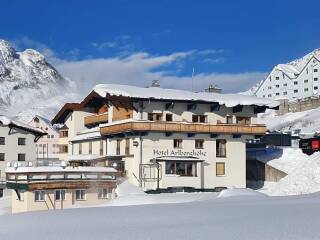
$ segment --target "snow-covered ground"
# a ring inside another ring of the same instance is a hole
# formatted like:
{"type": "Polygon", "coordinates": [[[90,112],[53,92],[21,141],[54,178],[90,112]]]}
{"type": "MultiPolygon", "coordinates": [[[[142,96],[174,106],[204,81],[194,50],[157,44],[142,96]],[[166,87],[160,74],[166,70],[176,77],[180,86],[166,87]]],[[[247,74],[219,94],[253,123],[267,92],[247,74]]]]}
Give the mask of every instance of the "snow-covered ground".
{"type": "Polygon", "coordinates": [[[309,110],[301,112],[292,113],[288,113],[277,117],[275,110],[267,110],[266,113],[259,114],[258,118],[258,122],[266,124],[268,129],[272,131],[273,130],[288,131],[300,130],[302,134],[303,133],[311,133],[320,131],[320,108],[309,110]]]}
{"type": "Polygon", "coordinates": [[[229,197],[204,199],[186,203],[149,204],[130,206],[117,206],[71,209],[26,213],[0,217],[0,238],[5,240],[30,239],[62,240],[103,239],[186,239],[257,239],[262,240],[279,239],[283,240],[320,239],[319,225],[320,217],[319,199],[320,195],[314,195],[278,197],[260,197],[243,194],[244,190],[240,192],[229,190],[229,197]]]}

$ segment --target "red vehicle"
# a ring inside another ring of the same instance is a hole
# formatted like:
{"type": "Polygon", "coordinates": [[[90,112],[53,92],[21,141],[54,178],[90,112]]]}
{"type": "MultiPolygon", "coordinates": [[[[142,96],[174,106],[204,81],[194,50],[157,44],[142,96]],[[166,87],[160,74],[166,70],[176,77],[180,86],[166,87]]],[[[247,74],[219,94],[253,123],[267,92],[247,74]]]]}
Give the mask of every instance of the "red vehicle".
{"type": "Polygon", "coordinates": [[[299,144],[299,148],[301,148],[303,153],[310,155],[314,153],[315,152],[320,150],[320,137],[312,137],[314,138],[300,139],[299,144]]]}

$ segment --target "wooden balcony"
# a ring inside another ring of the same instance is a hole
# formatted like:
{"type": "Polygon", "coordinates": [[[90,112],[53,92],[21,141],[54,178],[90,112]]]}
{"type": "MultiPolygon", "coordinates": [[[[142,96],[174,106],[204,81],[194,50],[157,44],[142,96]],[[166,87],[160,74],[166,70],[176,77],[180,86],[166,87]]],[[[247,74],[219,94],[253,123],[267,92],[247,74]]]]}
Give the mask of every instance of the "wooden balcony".
{"type": "Polygon", "coordinates": [[[84,124],[87,126],[97,125],[103,123],[107,123],[108,121],[108,114],[106,113],[103,114],[95,115],[88,116],[84,118],[84,124]]]}
{"type": "Polygon", "coordinates": [[[113,125],[101,127],[100,131],[102,135],[112,135],[121,133],[132,132],[161,132],[184,133],[192,133],[227,134],[249,134],[258,135],[265,134],[266,130],[267,130],[265,125],[259,124],[241,125],[243,124],[220,124],[198,123],[174,122],[151,122],[138,121],[134,122],[120,123],[118,124],[114,123],[113,125]]]}

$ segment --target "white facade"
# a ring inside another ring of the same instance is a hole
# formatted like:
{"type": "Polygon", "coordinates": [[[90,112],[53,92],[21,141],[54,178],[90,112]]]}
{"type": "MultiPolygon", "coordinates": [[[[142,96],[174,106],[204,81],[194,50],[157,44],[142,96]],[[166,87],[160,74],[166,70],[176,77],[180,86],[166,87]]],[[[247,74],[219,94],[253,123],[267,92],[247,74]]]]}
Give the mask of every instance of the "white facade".
{"type": "Polygon", "coordinates": [[[259,97],[271,99],[287,99],[291,101],[311,97],[315,95],[319,95],[320,85],[320,50],[317,49],[309,54],[300,59],[294,61],[287,64],[280,64],[273,68],[273,69],[266,79],[260,84],[255,93],[256,96],[259,97]]]}
{"type": "Polygon", "coordinates": [[[29,123],[29,125],[46,131],[47,135],[39,139],[39,140],[36,144],[36,155],[37,159],[49,159],[53,160],[59,158],[59,144],[58,146],[59,138],[59,131],[54,127],[52,125],[49,120],[39,116],[35,116],[29,123]]]}
{"type": "Polygon", "coordinates": [[[109,93],[113,98],[105,98],[108,86],[104,85],[98,92],[101,97],[94,94],[91,100],[89,94],[85,100],[72,111],[65,106],[53,120],[64,125],[69,132],[68,137],[62,138],[68,145],[68,152],[63,156],[72,155],[97,155],[99,159],[105,159],[105,165],[115,167],[126,175],[130,182],[146,190],[159,188],[182,187],[192,187],[198,189],[212,189],[220,187],[246,187],[246,141],[264,133],[266,126],[256,125],[256,114],[269,107],[274,107],[279,104],[273,101],[234,95],[199,93],[192,93],[175,90],[168,90],[159,88],[150,90],[143,88],[121,86],[122,92],[117,90],[115,85],[109,86],[114,88],[109,93]],[[85,123],[84,118],[92,117],[99,121],[101,114],[108,115],[107,123],[99,124],[92,128],[85,123]],[[140,130],[136,130],[132,127],[124,129],[125,124],[140,124],[140,130]],[[143,90],[156,95],[152,98],[142,98],[143,90]],[[154,124],[157,130],[143,130],[144,125],[154,124]],[[186,128],[192,126],[200,130],[180,130],[180,125],[186,128]],[[167,130],[159,125],[170,124],[173,130],[167,130]],[[213,127],[223,132],[216,133],[212,130],[202,130],[213,127]],[[100,112],[99,108],[105,109],[103,113],[100,112]],[[183,100],[183,96],[187,96],[188,100],[183,100]],[[108,132],[112,128],[117,130],[108,132]],[[162,99],[171,96],[168,100],[162,99]],[[175,95],[178,100],[172,99],[175,95]],[[64,113],[63,109],[69,112],[64,113]],[[157,100],[157,96],[162,98],[157,100]]]}

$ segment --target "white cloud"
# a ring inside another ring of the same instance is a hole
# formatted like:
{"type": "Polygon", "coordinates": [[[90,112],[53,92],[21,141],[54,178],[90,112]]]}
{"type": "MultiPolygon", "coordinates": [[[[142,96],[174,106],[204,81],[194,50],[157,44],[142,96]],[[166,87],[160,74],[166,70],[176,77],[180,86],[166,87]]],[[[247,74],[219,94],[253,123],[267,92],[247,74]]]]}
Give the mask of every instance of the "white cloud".
{"type": "MultiPolygon", "coordinates": [[[[116,48],[120,51],[127,51],[127,54],[121,54],[119,51],[115,57],[80,60],[70,57],[66,59],[59,58],[48,46],[27,37],[14,41],[15,46],[34,48],[40,51],[46,56],[48,61],[54,65],[63,75],[73,80],[82,94],[89,92],[94,85],[100,83],[113,83],[143,86],[150,85],[151,81],[156,79],[160,80],[161,86],[165,87],[191,90],[192,82],[191,76],[181,76],[181,70],[184,65],[186,59],[193,60],[197,59],[206,63],[220,63],[225,61],[223,49],[213,49],[193,50],[182,52],[176,52],[165,55],[152,55],[147,52],[130,52],[133,48],[129,43],[130,37],[126,35],[115,38],[114,42],[112,41],[99,44],[97,43],[91,43],[92,46],[97,48],[102,47],[116,48]],[[206,56],[202,61],[201,56],[206,56]]],[[[226,92],[238,92],[247,90],[267,75],[267,73],[263,72],[223,73],[211,72],[213,73],[199,73],[194,76],[193,81],[195,90],[202,90],[212,83],[217,84],[226,92]]],[[[72,49],[69,54],[77,56],[79,53],[79,49],[72,49]]]]}
{"type": "MultiPolygon", "coordinates": [[[[189,52],[179,52],[168,55],[158,56],[153,56],[147,53],[136,53],[124,58],[117,57],[113,58],[94,59],[79,61],[67,61],[57,65],[58,70],[64,75],[76,81],[76,82],[82,93],[87,93],[95,84],[102,83],[112,83],[145,86],[150,85],[151,81],[155,79],[160,79],[161,86],[170,88],[187,89],[191,90],[192,82],[191,76],[177,76],[171,73],[164,71],[156,70],[162,67],[168,66],[184,59],[195,53],[191,51],[189,52]]],[[[199,91],[202,90],[212,83],[217,84],[223,88],[224,92],[237,92],[247,90],[259,80],[260,80],[267,74],[263,72],[246,72],[242,73],[218,73],[196,74],[193,79],[194,85],[194,89],[199,91]]]]}

